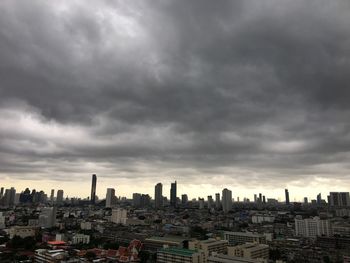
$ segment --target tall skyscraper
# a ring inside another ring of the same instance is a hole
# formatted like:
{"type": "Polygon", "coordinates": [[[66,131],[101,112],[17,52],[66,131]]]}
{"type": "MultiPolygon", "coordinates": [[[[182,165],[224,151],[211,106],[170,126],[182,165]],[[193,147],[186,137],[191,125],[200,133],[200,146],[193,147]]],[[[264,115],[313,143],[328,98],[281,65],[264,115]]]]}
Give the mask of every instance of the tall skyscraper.
{"type": "Polygon", "coordinates": [[[216,209],[220,209],[221,205],[220,197],[220,193],[216,193],[215,196],[215,203],[216,209]]]}
{"type": "Polygon", "coordinates": [[[177,183],[176,181],[173,183],[171,183],[170,196],[170,205],[174,207],[178,206],[177,205],[177,183]]]}
{"type": "Polygon", "coordinates": [[[308,198],[306,197],[304,197],[304,204],[308,204],[308,198]]]}
{"type": "Polygon", "coordinates": [[[95,204],[96,198],[96,188],[97,178],[96,174],[93,174],[92,177],[91,195],[90,200],[91,200],[91,204],[95,204]]]}
{"type": "Polygon", "coordinates": [[[53,202],[54,200],[54,189],[51,190],[50,201],[53,202]]]}
{"type": "Polygon", "coordinates": [[[163,206],[163,200],[162,189],[162,185],[163,184],[159,183],[155,186],[155,208],[159,208],[163,206]]]}
{"type": "Polygon", "coordinates": [[[1,198],[4,194],[4,187],[1,187],[0,192],[0,196],[1,198]]]}
{"type": "Polygon", "coordinates": [[[182,194],[181,199],[181,201],[182,205],[186,205],[188,201],[188,197],[187,194],[182,194]]]}
{"type": "Polygon", "coordinates": [[[224,190],[223,188],[222,195],[222,205],[224,213],[225,213],[229,212],[232,208],[232,191],[229,190],[225,188],[224,190]]]}
{"type": "Polygon", "coordinates": [[[254,194],[254,202],[257,203],[257,194],[254,194]]]}
{"type": "Polygon", "coordinates": [[[115,189],[113,188],[107,188],[106,199],[106,208],[110,208],[114,206],[116,197],[115,196],[115,189]]]}
{"type": "Polygon", "coordinates": [[[56,202],[57,204],[61,204],[63,203],[63,199],[64,191],[62,190],[58,190],[57,193],[56,202]]]}
{"type": "Polygon", "coordinates": [[[208,208],[209,209],[213,208],[214,201],[213,200],[212,196],[210,195],[211,196],[207,196],[208,208]]]}
{"type": "Polygon", "coordinates": [[[285,203],[286,205],[290,205],[289,193],[288,189],[285,189],[285,203]]]}
{"type": "Polygon", "coordinates": [[[321,205],[322,199],[321,194],[320,192],[317,196],[316,201],[317,199],[317,205],[321,205]]]}

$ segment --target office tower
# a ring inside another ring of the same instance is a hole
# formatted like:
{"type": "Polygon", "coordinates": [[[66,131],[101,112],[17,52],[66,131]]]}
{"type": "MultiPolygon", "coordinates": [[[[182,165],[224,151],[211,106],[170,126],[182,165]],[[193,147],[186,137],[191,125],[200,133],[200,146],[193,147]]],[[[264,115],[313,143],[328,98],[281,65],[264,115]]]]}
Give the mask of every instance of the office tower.
{"type": "Polygon", "coordinates": [[[342,207],[346,207],[350,206],[350,201],[349,192],[330,192],[329,199],[329,205],[331,206],[342,207]]]}
{"type": "Polygon", "coordinates": [[[106,208],[110,208],[114,206],[115,204],[115,198],[116,200],[115,193],[115,189],[113,188],[107,188],[106,199],[106,208]]]}
{"type": "Polygon", "coordinates": [[[1,187],[0,194],[0,199],[4,194],[4,187],[1,187]]]}
{"type": "Polygon", "coordinates": [[[208,205],[208,209],[209,209],[213,208],[214,202],[212,196],[211,195],[207,197],[208,205]]]}
{"type": "Polygon", "coordinates": [[[254,194],[254,202],[257,203],[257,194],[254,194]]]}
{"type": "Polygon", "coordinates": [[[304,197],[304,204],[308,204],[308,198],[306,197],[304,197]]]}
{"type": "Polygon", "coordinates": [[[265,204],[266,203],[266,199],[264,195],[263,197],[263,201],[261,201],[265,204]]]}
{"type": "Polygon", "coordinates": [[[216,193],[215,196],[215,203],[216,209],[220,209],[221,208],[220,193],[216,193]]]}
{"type": "Polygon", "coordinates": [[[58,190],[57,193],[56,202],[57,204],[61,204],[63,203],[63,199],[64,191],[62,190],[58,190]]]}
{"type": "Polygon", "coordinates": [[[39,216],[39,226],[45,228],[50,228],[54,227],[56,223],[56,219],[57,207],[45,207],[44,209],[43,207],[39,216]]]}
{"type": "Polygon", "coordinates": [[[225,188],[224,190],[223,188],[222,195],[222,205],[224,213],[225,213],[229,212],[232,208],[232,192],[229,190],[225,188]]]}
{"type": "Polygon", "coordinates": [[[159,208],[163,206],[163,200],[162,189],[162,185],[163,184],[160,183],[156,184],[155,189],[155,208],[159,208]]]}
{"type": "Polygon", "coordinates": [[[322,201],[321,197],[321,193],[320,192],[317,196],[316,201],[317,199],[317,205],[321,205],[321,201],[322,201]]]}
{"type": "Polygon", "coordinates": [[[182,205],[186,205],[188,201],[188,197],[187,194],[182,194],[181,199],[182,205]]]}
{"type": "Polygon", "coordinates": [[[204,198],[198,198],[199,208],[200,209],[204,209],[204,198]]]}
{"type": "Polygon", "coordinates": [[[136,207],[140,207],[141,205],[141,194],[139,193],[133,193],[133,206],[136,207]]]}
{"type": "Polygon", "coordinates": [[[171,183],[170,196],[170,204],[172,207],[176,207],[177,205],[177,183],[176,181],[173,183],[171,183]]]}
{"type": "Polygon", "coordinates": [[[6,206],[13,206],[15,204],[16,192],[15,188],[13,187],[9,188],[11,189],[6,189],[5,194],[5,201],[6,206]]]}
{"type": "Polygon", "coordinates": [[[151,203],[151,197],[147,194],[142,194],[141,197],[141,207],[150,207],[151,203]]]}
{"type": "Polygon", "coordinates": [[[50,201],[53,202],[54,200],[54,189],[51,190],[50,201]]]}
{"type": "Polygon", "coordinates": [[[290,205],[289,193],[288,189],[285,189],[285,203],[286,205],[290,205]]]}
{"type": "Polygon", "coordinates": [[[94,206],[96,199],[96,188],[97,178],[96,174],[93,174],[92,177],[91,195],[90,200],[91,200],[91,204],[93,204],[94,206]]]}
{"type": "Polygon", "coordinates": [[[262,195],[263,194],[259,193],[259,197],[258,202],[261,203],[262,203],[262,195]]]}

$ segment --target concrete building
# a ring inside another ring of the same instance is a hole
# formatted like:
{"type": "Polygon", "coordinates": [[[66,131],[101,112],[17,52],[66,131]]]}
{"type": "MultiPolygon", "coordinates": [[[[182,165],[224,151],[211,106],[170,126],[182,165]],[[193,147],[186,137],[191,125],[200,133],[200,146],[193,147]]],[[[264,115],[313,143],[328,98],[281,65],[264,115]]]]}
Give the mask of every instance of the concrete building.
{"type": "Polygon", "coordinates": [[[286,205],[290,205],[290,200],[289,193],[288,189],[285,189],[285,203],[286,205]]]}
{"type": "Polygon", "coordinates": [[[34,237],[38,232],[38,228],[37,227],[25,226],[13,226],[15,227],[11,227],[8,232],[8,233],[11,240],[14,236],[18,236],[22,238],[30,237],[34,237]]]}
{"type": "Polygon", "coordinates": [[[154,198],[155,202],[155,208],[159,208],[163,207],[163,200],[162,189],[163,187],[161,183],[158,183],[155,187],[155,194],[154,198]]]}
{"type": "Polygon", "coordinates": [[[111,218],[111,222],[118,224],[126,225],[127,221],[127,210],[125,209],[120,208],[116,209],[113,209],[112,212],[111,218]]]}
{"type": "Polygon", "coordinates": [[[269,259],[269,246],[265,244],[251,243],[246,243],[244,244],[227,248],[228,252],[227,254],[230,256],[240,257],[248,259],[269,259]]]}
{"type": "Polygon", "coordinates": [[[261,234],[257,234],[250,232],[230,232],[226,231],[222,234],[224,235],[224,240],[227,240],[230,246],[248,243],[253,243],[266,244],[266,236],[265,236],[261,234]]]}
{"type": "Polygon", "coordinates": [[[305,219],[299,218],[295,218],[295,236],[314,238],[318,236],[326,236],[328,237],[332,235],[330,224],[329,220],[322,220],[318,217],[313,217],[315,218],[309,218],[305,219]]]}
{"type": "Polygon", "coordinates": [[[57,208],[55,207],[45,207],[44,209],[43,207],[39,216],[39,226],[45,228],[51,228],[55,226],[56,222],[56,218],[57,208]]]}
{"type": "Polygon", "coordinates": [[[56,203],[59,204],[63,204],[63,200],[64,192],[63,190],[58,190],[57,192],[56,203]]]}
{"type": "Polygon", "coordinates": [[[187,194],[182,194],[181,199],[182,206],[183,205],[187,205],[188,201],[188,197],[187,194]]]}
{"type": "Polygon", "coordinates": [[[160,263],[202,263],[203,261],[203,257],[202,253],[195,250],[184,249],[180,248],[166,248],[159,250],[157,253],[157,262],[160,263]]]}
{"type": "Polygon", "coordinates": [[[222,205],[224,213],[228,213],[232,208],[232,191],[229,190],[225,188],[222,192],[222,205]]]}
{"type": "Polygon", "coordinates": [[[209,240],[204,240],[198,241],[200,240],[189,241],[188,248],[191,250],[199,250],[203,252],[204,253],[203,262],[207,262],[208,257],[214,254],[226,254],[227,252],[228,241],[226,240],[207,239],[209,240]]]}
{"type": "Polygon", "coordinates": [[[329,199],[329,205],[332,207],[349,207],[350,205],[350,199],[349,192],[330,192],[329,199]]]}
{"type": "Polygon", "coordinates": [[[155,251],[165,247],[172,248],[183,248],[183,244],[186,239],[186,238],[178,236],[167,236],[163,237],[157,236],[151,236],[153,237],[146,238],[144,242],[145,248],[146,250],[155,251]]]}
{"type": "Polygon", "coordinates": [[[275,216],[259,214],[257,214],[252,216],[252,223],[255,224],[268,223],[273,223],[275,220],[275,216]]]}
{"type": "Polygon", "coordinates": [[[220,193],[216,193],[215,196],[215,205],[216,209],[220,209],[221,207],[220,193]]]}
{"type": "Polygon", "coordinates": [[[89,244],[90,242],[90,237],[89,235],[79,234],[75,234],[72,238],[72,244],[89,244]]]}
{"type": "Polygon", "coordinates": [[[106,208],[110,208],[114,206],[115,204],[116,198],[115,193],[115,189],[113,188],[107,188],[106,197],[106,208]]]}
{"type": "Polygon", "coordinates": [[[206,197],[208,198],[207,199],[208,209],[212,209],[214,207],[214,203],[213,199],[211,195],[210,195],[206,197]]]}
{"type": "Polygon", "coordinates": [[[0,212],[0,229],[4,229],[6,226],[5,216],[4,216],[3,212],[0,212]]]}
{"type": "Polygon", "coordinates": [[[37,263],[56,263],[61,262],[68,258],[69,256],[67,251],[60,249],[56,250],[38,249],[36,251],[35,249],[34,262],[37,263]]]}
{"type": "Polygon", "coordinates": [[[213,256],[209,257],[207,262],[210,263],[266,263],[268,262],[264,259],[250,259],[238,257],[231,256],[227,255],[220,254],[213,256]]]}

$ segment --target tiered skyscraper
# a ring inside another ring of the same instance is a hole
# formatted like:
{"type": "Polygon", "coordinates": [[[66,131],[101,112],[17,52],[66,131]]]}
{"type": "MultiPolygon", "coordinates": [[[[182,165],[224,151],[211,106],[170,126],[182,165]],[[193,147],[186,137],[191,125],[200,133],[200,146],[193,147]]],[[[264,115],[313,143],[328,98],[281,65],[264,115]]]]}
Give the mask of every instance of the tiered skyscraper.
{"type": "Polygon", "coordinates": [[[92,177],[91,195],[90,200],[91,200],[91,204],[93,204],[94,206],[96,199],[96,188],[97,178],[96,174],[93,174],[92,177]]]}

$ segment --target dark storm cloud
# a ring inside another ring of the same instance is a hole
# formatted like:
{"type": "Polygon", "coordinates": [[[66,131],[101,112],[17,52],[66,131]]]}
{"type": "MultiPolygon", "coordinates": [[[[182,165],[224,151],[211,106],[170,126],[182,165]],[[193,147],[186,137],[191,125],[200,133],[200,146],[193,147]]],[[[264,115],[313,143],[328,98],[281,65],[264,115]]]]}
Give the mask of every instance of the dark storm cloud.
{"type": "Polygon", "coordinates": [[[229,178],[241,179],[247,176],[264,178],[271,183],[285,182],[288,178],[299,179],[306,175],[342,178],[346,176],[350,145],[349,121],[350,43],[350,5],[345,1],[199,1],[135,1],[128,3],[109,1],[63,1],[59,2],[6,0],[0,2],[0,123],[1,172],[17,178],[31,177],[33,173],[45,174],[49,178],[58,174],[69,174],[90,173],[86,163],[93,163],[98,171],[126,176],[142,176],[145,165],[152,170],[144,176],[152,177],[161,172],[179,170],[178,177],[184,177],[181,168],[194,169],[188,178],[193,178],[200,173],[206,175],[225,174],[229,178]],[[324,165],[335,168],[330,175],[324,165]]]}

